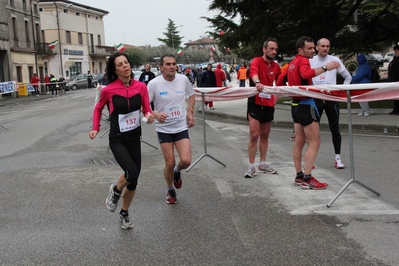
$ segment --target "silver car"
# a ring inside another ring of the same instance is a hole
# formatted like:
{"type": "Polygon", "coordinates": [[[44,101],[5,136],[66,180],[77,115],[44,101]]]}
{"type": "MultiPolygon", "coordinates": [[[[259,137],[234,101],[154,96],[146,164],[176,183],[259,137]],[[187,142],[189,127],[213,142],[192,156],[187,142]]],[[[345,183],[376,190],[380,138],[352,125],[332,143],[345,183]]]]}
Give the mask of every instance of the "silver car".
{"type": "MultiPolygon", "coordinates": [[[[87,88],[88,84],[87,77],[88,74],[80,74],[71,81],[66,84],[67,91],[71,89],[74,90],[82,88],[87,88]]],[[[93,77],[92,82],[92,86],[95,87],[97,86],[98,78],[96,74],[92,74],[93,77]]]]}

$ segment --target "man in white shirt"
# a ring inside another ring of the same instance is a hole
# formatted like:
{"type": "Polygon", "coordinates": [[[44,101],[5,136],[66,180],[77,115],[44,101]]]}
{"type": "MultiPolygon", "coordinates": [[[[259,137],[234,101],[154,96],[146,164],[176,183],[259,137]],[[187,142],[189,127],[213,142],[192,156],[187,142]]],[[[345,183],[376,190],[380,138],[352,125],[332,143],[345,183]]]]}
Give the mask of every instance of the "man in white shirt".
{"type": "MultiPolygon", "coordinates": [[[[351,84],[352,77],[339,58],[331,55],[329,55],[330,47],[330,42],[327,38],[323,38],[318,41],[316,47],[318,54],[309,60],[312,68],[324,66],[329,62],[334,61],[339,62],[340,66],[338,69],[329,70],[317,76],[312,79],[314,85],[326,85],[324,84],[336,85],[336,77],[338,72],[344,79],[344,84],[351,84]]],[[[335,169],[344,169],[345,167],[341,160],[340,154],[341,152],[341,135],[339,129],[339,106],[338,102],[325,100],[315,99],[316,106],[317,106],[320,118],[324,109],[327,116],[330,129],[332,136],[332,140],[335,152],[335,169]]]]}
{"type": "Polygon", "coordinates": [[[187,168],[191,163],[191,144],[189,136],[188,129],[195,125],[194,114],[193,116],[195,100],[194,89],[186,76],[176,73],[176,59],[172,54],[168,54],[161,57],[161,63],[160,68],[163,74],[151,80],[148,84],[149,100],[154,103],[154,109],[153,114],[156,121],[155,126],[158,138],[165,162],[164,175],[168,190],[166,198],[166,203],[171,204],[177,203],[176,193],[174,188],[178,189],[182,187],[182,183],[180,171],[187,168]],[[178,153],[180,161],[176,164],[174,151],[175,147],[178,153]],[[188,99],[188,107],[186,111],[186,99],[188,99]]]}

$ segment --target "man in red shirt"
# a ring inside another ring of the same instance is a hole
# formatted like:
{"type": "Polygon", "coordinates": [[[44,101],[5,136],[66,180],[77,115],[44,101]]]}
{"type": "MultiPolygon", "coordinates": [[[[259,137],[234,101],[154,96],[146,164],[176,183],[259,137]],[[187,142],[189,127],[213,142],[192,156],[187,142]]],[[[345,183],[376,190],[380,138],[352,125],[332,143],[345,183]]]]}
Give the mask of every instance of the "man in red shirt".
{"type": "Polygon", "coordinates": [[[224,71],[222,68],[220,62],[219,64],[218,62],[217,67],[213,72],[215,73],[216,83],[216,87],[223,87],[223,81],[227,80],[226,79],[226,75],[224,71]]]}
{"type": "Polygon", "coordinates": [[[46,91],[46,94],[50,94],[50,78],[48,74],[49,73],[46,73],[44,79],[46,91]]]}
{"type": "Polygon", "coordinates": [[[31,78],[31,81],[30,81],[35,90],[35,92],[36,96],[40,96],[40,95],[38,87],[39,88],[40,79],[37,75],[35,72],[31,78]]]}
{"type": "MultiPolygon", "coordinates": [[[[326,189],[328,185],[327,183],[322,183],[312,176],[311,172],[316,159],[317,154],[320,144],[319,125],[320,117],[313,98],[303,97],[293,97],[291,111],[294,124],[295,135],[295,140],[292,152],[296,173],[294,184],[302,187],[302,189],[313,189],[317,190],[326,189]],[[307,140],[308,146],[305,153],[305,168],[303,173],[301,164],[302,154],[302,150],[307,140]]],[[[314,41],[311,37],[303,36],[296,41],[296,48],[298,52],[296,56],[290,63],[287,72],[288,83],[290,86],[301,85],[312,85],[312,78],[330,70],[336,69],[340,66],[338,62],[332,61],[323,66],[312,69],[308,60],[314,57],[315,51],[314,41]]]]}
{"type": "Polygon", "coordinates": [[[276,96],[262,92],[264,85],[273,86],[273,84],[278,78],[281,72],[280,67],[274,60],[275,59],[278,49],[277,39],[269,38],[263,43],[263,56],[254,58],[250,65],[250,83],[258,89],[259,94],[248,98],[247,109],[247,119],[249,123],[250,137],[248,148],[249,165],[244,177],[247,178],[252,178],[256,173],[255,165],[254,164],[257,151],[259,144],[260,158],[260,163],[257,169],[265,173],[274,174],[278,172],[267,164],[266,163],[266,157],[268,146],[268,139],[271,127],[271,123],[274,119],[274,107],[277,100],[276,96]]]}

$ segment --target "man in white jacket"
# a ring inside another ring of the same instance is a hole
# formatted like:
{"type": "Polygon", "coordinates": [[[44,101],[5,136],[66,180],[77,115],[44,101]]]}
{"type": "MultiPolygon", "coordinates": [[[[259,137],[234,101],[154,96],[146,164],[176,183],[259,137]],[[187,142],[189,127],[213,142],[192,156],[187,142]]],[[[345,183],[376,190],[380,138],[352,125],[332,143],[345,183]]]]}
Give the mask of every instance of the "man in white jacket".
{"type": "MultiPolygon", "coordinates": [[[[317,41],[316,49],[319,53],[310,60],[310,64],[312,68],[315,68],[324,66],[329,62],[334,61],[339,62],[340,66],[338,69],[329,70],[322,74],[317,76],[312,79],[314,85],[326,85],[324,84],[336,85],[336,81],[337,71],[344,79],[344,84],[350,84],[352,79],[351,75],[345,67],[339,58],[331,55],[329,55],[330,47],[330,42],[327,38],[323,38],[317,41]]],[[[320,117],[325,109],[330,129],[332,136],[332,140],[335,152],[335,169],[344,169],[345,167],[341,160],[340,154],[341,152],[341,135],[339,129],[339,106],[338,102],[325,100],[315,99],[315,101],[320,117]]]]}

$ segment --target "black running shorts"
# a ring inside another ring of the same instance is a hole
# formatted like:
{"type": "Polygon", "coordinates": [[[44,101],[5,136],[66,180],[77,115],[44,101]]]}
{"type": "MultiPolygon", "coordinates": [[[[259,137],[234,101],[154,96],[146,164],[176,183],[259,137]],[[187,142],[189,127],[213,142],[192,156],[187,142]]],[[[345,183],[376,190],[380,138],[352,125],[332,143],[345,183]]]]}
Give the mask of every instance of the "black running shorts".
{"type": "MultiPolygon", "coordinates": [[[[248,103],[247,106],[247,114],[261,123],[263,123],[270,122],[274,120],[274,114],[275,108],[273,107],[268,106],[264,106],[253,103],[248,103]]],[[[248,116],[247,119],[248,121],[248,116]]]]}
{"type": "Polygon", "coordinates": [[[158,140],[160,144],[165,143],[176,142],[182,139],[189,138],[188,130],[184,130],[184,131],[177,133],[172,134],[157,132],[158,138],[158,140]]]}
{"type": "Polygon", "coordinates": [[[294,123],[298,123],[304,126],[310,125],[311,123],[320,121],[320,117],[317,110],[315,106],[309,105],[298,104],[296,105],[291,107],[291,112],[294,123]]]}

